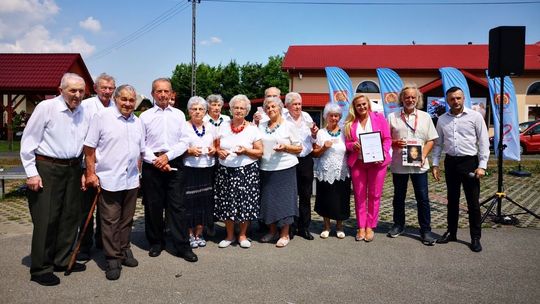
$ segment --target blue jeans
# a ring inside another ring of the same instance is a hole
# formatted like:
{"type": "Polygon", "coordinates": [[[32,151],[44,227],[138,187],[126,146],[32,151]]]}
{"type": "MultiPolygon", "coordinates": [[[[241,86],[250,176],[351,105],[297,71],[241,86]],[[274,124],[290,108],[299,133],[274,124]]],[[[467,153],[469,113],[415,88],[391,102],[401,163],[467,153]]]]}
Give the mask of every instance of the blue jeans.
{"type": "Polygon", "coordinates": [[[412,174],[399,174],[393,173],[394,196],[393,201],[393,216],[394,224],[403,227],[405,226],[405,201],[408,181],[410,176],[412,182],[417,203],[418,217],[420,228],[420,232],[423,233],[431,231],[430,222],[430,204],[428,194],[428,184],[427,171],[426,173],[412,174]]]}

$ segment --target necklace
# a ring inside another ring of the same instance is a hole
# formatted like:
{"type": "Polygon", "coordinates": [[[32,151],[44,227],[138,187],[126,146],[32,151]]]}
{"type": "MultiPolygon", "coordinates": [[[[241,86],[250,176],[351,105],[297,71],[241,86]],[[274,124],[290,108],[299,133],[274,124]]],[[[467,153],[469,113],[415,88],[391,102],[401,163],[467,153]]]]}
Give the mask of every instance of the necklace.
{"type": "Polygon", "coordinates": [[[246,123],[245,125],[245,119],[240,126],[236,128],[237,127],[234,127],[232,122],[230,123],[231,131],[235,134],[237,134],[243,131],[245,127],[246,123]]]}
{"type": "Polygon", "coordinates": [[[331,132],[330,130],[326,129],[327,133],[331,136],[333,137],[337,137],[340,136],[341,132],[341,129],[337,129],[339,130],[335,132],[331,132]]]}
{"type": "Polygon", "coordinates": [[[223,117],[220,117],[217,122],[212,118],[210,116],[209,122],[213,124],[213,125],[217,127],[220,126],[223,121],[223,117]]]}
{"type": "Polygon", "coordinates": [[[270,134],[274,133],[276,129],[277,129],[281,126],[280,125],[278,122],[274,127],[275,128],[269,128],[269,127],[270,122],[265,128],[265,132],[268,134],[270,134]]]}
{"type": "Polygon", "coordinates": [[[203,137],[205,134],[205,130],[206,132],[204,124],[202,126],[202,131],[200,134],[196,126],[192,122],[192,126],[194,131],[198,137],[203,137]]]}

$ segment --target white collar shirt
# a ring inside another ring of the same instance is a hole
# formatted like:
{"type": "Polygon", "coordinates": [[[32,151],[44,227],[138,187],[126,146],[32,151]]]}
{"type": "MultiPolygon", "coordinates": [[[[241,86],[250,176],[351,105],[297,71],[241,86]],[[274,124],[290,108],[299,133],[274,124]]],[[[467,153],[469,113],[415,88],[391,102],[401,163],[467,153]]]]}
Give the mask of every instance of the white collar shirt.
{"type": "Polygon", "coordinates": [[[96,96],[90,98],[88,98],[82,101],[81,103],[81,107],[84,108],[86,115],[87,115],[91,118],[97,113],[104,109],[109,108],[115,106],[115,102],[111,99],[108,106],[106,107],[103,104],[100,99],[96,96]]]}
{"type": "Polygon", "coordinates": [[[122,115],[116,107],[111,107],[96,114],[91,121],[89,130],[84,145],[96,149],[96,165],[95,170],[96,174],[99,178],[101,187],[108,191],[117,191],[133,189],[139,187],[139,176],[138,163],[145,148],[142,124],[139,118],[132,114],[127,119],[122,115]]]}
{"type": "Polygon", "coordinates": [[[145,152],[144,161],[148,163],[152,164],[156,157],[153,153],[166,152],[169,161],[181,156],[188,149],[189,138],[186,132],[186,121],[184,113],[178,109],[170,106],[164,109],[155,106],[141,114],[140,118],[143,124],[146,145],[145,152]]]}
{"type": "Polygon", "coordinates": [[[203,121],[206,122],[207,122],[215,126],[215,127],[219,127],[225,122],[230,122],[230,117],[222,114],[220,114],[220,117],[215,122],[209,114],[207,114],[203,117],[203,121]]]}
{"type": "Polygon", "coordinates": [[[290,122],[297,127],[299,136],[300,136],[300,140],[302,145],[302,150],[298,157],[304,157],[311,153],[313,149],[312,144],[313,143],[311,135],[311,131],[310,129],[313,123],[313,120],[310,115],[306,112],[302,111],[299,120],[295,120],[292,116],[288,110],[284,115],[285,120],[290,122]]]}
{"type": "Polygon", "coordinates": [[[448,112],[440,116],[437,123],[436,129],[438,133],[439,137],[435,142],[433,150],[433,165],[438,166],[442,152],[448,155],[455,156],[478,156],[479,164],[479,168],[486,169],[489,156],[489,138],[487,128],[484,120],[481,114],[465,107],[463,112],[457,115],[454,115],[448,112]]]}
{"type": "Polygon", "coordinates": [[[89,118],[80,106],[71,111],[61,95],[54,98],[40,102],[34,110],[25,128],[21,142],[20,155],[23,166],[28,177],[39,175],[36,165],[35,158],[35,154],[61,159],[69,159],[79,157],[82,152],[83,142],[87,132],[89,123],[89,118]]]}
{"type": "MultiPolygon", "coordinates": [[[[389,114],[387,119],[389,123],[392,139],[396,140],[401,139],[417,139],[422,146],[427,142],[438,138],[437,132],[429,114],[423,111],[415,109],[413,113],[406,115],[402,109],[399,111],[395,111],[389,114]]],[[[424,162],[424,166],[420,167],[408,166],[403,166],[403,158],[400,150],[399,149],[392,152],[391,172],[399,174],[411,174],[428,172],[429,167],[429,163],[428,159],[424,162]]]]}

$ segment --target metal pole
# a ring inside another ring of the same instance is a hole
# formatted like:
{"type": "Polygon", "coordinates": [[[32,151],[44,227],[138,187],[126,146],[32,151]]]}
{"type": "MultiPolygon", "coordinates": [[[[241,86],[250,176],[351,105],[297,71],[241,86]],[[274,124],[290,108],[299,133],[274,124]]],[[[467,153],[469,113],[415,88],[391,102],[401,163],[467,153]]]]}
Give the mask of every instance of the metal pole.
{"type": "Polygon", "coordinates": [[[195,96],[196,94],[196,71],[197,67],[196,58],[196,4],[201,2],[199,1],[201,0],[187,0],[192,2],[192,61],[191,66],[192,70],[191,85],[191,96],[195,96]]]}
{"type": "MultiPolygon", "coordinates": [[[[504,130],[503,126],[504,100],[504,80],[505,76],[501,74],[500,79],[500,85],[499,108],[499,132],[498,155],[498,193],[501,194],[503,193],[503,151],[505,147],[503,144],[504,130]]],[[[502,213],[502,209],[501,211],[502,203],[502,197],[500,194],[497,199],[497,206],[496,215],[500,220],[502,213]]]]}

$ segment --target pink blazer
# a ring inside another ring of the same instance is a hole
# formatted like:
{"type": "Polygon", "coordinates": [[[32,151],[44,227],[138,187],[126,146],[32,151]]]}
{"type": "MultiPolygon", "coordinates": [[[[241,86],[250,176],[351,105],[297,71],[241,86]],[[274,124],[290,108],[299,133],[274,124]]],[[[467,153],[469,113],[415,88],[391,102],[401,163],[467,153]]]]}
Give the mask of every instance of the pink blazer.
{"type": "MultiPolygon", "coordinates": [[[[391,157],[389,153],[391,146],[392,142],[390,132],[390,127],[383,114],[375,112],[369,112],[370,117],[373,131],[381,131],[381,140],[382,140],[385,159],[381,165],[382,166],[388,165],[391,161],[391,157]]],[[[345,145],[348,153],[347,160],[349,167],[353,167],[356,161],[361,161],[358,158],[358,152],[353,150],[354,143],[358,141],[357,130],[357,123],[353,122],[351,129],[351,139],[346,139],[345,145]]]]}

